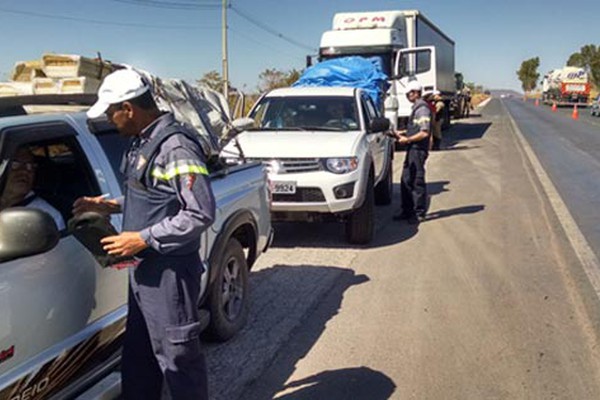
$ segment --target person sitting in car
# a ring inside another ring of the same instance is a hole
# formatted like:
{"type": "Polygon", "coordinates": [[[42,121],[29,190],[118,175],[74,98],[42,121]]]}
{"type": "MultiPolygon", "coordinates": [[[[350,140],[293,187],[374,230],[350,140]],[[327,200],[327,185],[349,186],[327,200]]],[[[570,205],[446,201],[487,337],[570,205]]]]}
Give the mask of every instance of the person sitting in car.
{"type": "Polygon", "coordinates": [[[347,115],[345,106],[338,102],[332,102],[327,105],[326,111],[327,109],[328,118],[326,122],[325,121],[325,126],[333,127],[337,127],[343,129],[357,129],[357,124],[355,120],[347,115]]]}
{"type": "Polygon", "coordinates": [[[28,147],[20,147],[8,165],[8,173],[3,191],[0,197],[0,211],[10,207],[26,207],[38,209],[47,213],[53,218],[59,231],[65,229],[65,222],[60,212],[46,201],[37,195],[33,190],[37,165],[34,156],[28,147]]]}

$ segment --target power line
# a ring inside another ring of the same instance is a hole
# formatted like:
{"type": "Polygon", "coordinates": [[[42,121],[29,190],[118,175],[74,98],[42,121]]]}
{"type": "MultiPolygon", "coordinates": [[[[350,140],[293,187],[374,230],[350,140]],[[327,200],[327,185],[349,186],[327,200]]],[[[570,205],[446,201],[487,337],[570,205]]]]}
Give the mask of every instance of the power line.
{"type": "Polygon", "coordinates": [[[94,24],[127,27],[132,27],[150,29],[171,29],[175,30],[177,29],[186,30],[209,29],[218,29],[218,26],[208,26],[186,25],[155,25],[135,23],[126,23],[80,18],[61,15],[49,14],[17,10],[0,7],[0,12],[29,16],[34,17],[61,20],[90,23],[94,24]]]}
{"type": "Polygon", "coordinates": [[[299,55],[291,53],[288,51],[277,49],[267,43],[265,43],[241,32],[240,31],[229,28],[228,30],[236,36],[263,47],[270,50],[276,51],[280,53],[286,54],[289,56],[296,57],[299,55]]]}
{"type": "Polygon", "coordinates": [[[139,5],[148,7],[169,9],[182,10],[193,10],[197,9],[199,10],[216,9],[220,8],[219,2],[215,1],[172,1],[150,0],[112,0],[115,2],[127,4],[139,5]]]}
{"type": "Polygon", "coordinates": [[[312,52],[317,50],[313,47],[309,46],[287,36],[271,28],[264,23],[251,16],[237,7],[235,7],[230,3],[229,7],[239,16],[244,19],[261,29],[287,42],[296,46],[312,52]]]}

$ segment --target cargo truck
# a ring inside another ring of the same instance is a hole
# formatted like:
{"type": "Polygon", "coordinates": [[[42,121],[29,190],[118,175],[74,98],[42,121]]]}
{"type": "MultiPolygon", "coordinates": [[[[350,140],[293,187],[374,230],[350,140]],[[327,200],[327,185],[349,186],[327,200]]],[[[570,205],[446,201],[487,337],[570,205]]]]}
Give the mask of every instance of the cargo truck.
{"type": "Polygon", "coordinates": [[[444,126],[449,126],[451,107],[457,102],[453,101],[456,94],[455,65],[455,42],[424,16],[421,12],[414,10],[396,11],[339,13],[334,16],[332,29],[322,34],[318,59],[322,60],[353,55],[381,58],[384,71],[390,78],[391,85],[388,91],[385,102],[385,114],[394,129],[405,127],[412,105],[405,96],[407,83],[414,78],[421,83],[425,91],[439,90],[446,105],[445,109],[444,126]]]}
{"type": "Polygon", "coordinates": [[[542,98],[545,104],[555,104],[558,106],[578,105],[583,106],[587,105],[591,89],[589,75],[584,68],[567,66],[560,69],[552,70],[545,75],[542,82],[542,98]]]}

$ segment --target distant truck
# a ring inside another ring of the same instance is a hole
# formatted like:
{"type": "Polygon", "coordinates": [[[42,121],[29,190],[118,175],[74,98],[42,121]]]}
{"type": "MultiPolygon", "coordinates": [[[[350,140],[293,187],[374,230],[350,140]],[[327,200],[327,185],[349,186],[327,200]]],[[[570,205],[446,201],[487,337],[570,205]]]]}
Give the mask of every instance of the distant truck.
{"type": "Polygon", "coordinates": [[[346,13],[339,13],[334,16],[332,29],[322,34],[318,59],[322,60],[353,55],[368,57],[380,57],[384,71],[390,78],[391,85],[385,101],[385,115],[390,121],[393,128],[401,128],[405,126],[411,110],[411,104],[405,97],[407,83],[414,78],[421,83],[425,91],[440,91],[445,104],[444,128],[449,126],[451,110],[457,103],[454,99],[456,92],[455,67],[455,42],[438,28],[421,13],[415,10],[403,11],[389,11],[346,13]]]}
{"type": "Polygon", "coordinates": [[[555,103],[557,106],[566,105],[587,105],[589,99],[591,87],[588,73],[585,69],[577,67],[563,67],[563,68],[550,71],[544,77],[542,83],[542,98],[545,104],[551,104],[555,103]]]}

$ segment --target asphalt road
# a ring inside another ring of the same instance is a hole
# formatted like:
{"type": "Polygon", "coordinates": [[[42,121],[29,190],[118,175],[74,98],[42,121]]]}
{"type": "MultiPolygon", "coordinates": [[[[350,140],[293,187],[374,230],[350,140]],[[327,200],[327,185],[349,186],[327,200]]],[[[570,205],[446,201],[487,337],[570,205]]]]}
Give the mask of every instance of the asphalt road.
{"type": "Polygon", "coordinates": [[[580,110],[580,119],[576,121],[571,118],[571,109],[560,108],[557,113],[552,113],[550,107],[544,106],[535,107],[532,102],[526,103],[517,99],[504,100],[506,106],[535,152],[542,165],[550,177],[579,227],[596,253],[600,258],[600,118],[591,117],[586,109],[580,110]]]}
{"type": "MultiPolygon", "coordinates": [[[[335,224],[277,224],[274,247],[260,259],[251,277],[251,316],[248,326],[234,340],[222,345],[207,345],[212,396],[215,400],[310,399],[369,399],[600,399],[599,301],[515,133],[502,102],[494,99],[484,110],[483,115],[456,123],[445,139],[445,150],[431,154],[427,167],[431,204],[428,220],[416,227],[390,220],[396,205],[378,208],[375,242],[366,247],[350,247],[344,243],[342,226],[335,224]]],[[[540,124],[537,110],[515,103],[505,102],[525,134],[527,124],[540,124]]],[[[400,170],[402,154],[398,152],[394,170],[400,170]]],[[[400,175],[395,173],[396,193],[400,175]]],[[[546,130],[560,122],[550,121],[546,130]]]]}

